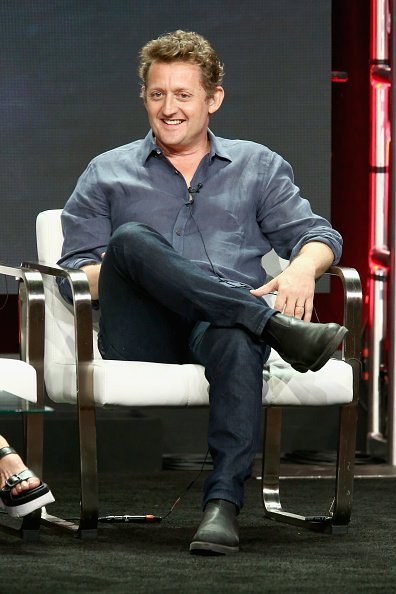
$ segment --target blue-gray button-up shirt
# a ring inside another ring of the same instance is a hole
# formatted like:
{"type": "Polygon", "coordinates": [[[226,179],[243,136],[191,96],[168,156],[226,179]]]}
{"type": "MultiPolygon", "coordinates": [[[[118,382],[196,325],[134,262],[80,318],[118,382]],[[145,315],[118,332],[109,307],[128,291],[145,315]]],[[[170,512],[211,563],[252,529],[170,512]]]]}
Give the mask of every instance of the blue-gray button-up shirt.
{"type": "MultiPolygon", "coordinates": [[[[60,264],[72,268],[78,268],[90,262],[99,262],[113,232],[122,224],[132,221],[144,223],[155,229],[167,239],[178,253],[191,260],[220,280],[238,286],[245,285],[255,289],[265,283],[266,274],[261,265],[261,258],[273,248],[279,256],[289,259],[297,255],[302,245],[311,241],[319,241],[328,245],[334,253],[334,263],[338,262],[341,254],[342,238],[326,220],[312,212],[309,202],[300,196],[299,189],[294,183],[291,167],[284,159],[264,146],[248,141],[223,139],[215,136],[209,130],[210,152],[202,160],[191,182],[190,192],[183,177],[156,146],[151,131],[145,138],[107,152],[93,159],[79,179],[76,188],[65,206],[62,215],[64,242],[60,264]],[[200,192],[191,194],[191,187],[200,192]]],[[[61,281],[60,288],[63,296],[70,298],[68,284],[61,281]]]]}

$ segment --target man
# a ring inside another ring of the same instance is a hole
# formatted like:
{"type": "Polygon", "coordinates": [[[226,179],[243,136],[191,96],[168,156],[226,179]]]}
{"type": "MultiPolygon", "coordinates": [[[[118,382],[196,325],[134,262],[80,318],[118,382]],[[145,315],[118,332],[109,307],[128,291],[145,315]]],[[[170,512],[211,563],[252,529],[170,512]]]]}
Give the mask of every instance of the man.
{"type": "MultiPolygon", "coordinates": [[[[210,44],[196,33],[177,31],[146,43],[140,54],[141,93],[151,128],[146,138],[102,154],[90,163],[63,211],[64,246],[60,264],[86,271],[93,300],[99,300],[101,313],[99,347],[104,359],[139,360],[169,363],[198,362],[204,365],[210,388],[210,410],[208,441],[214,468],[204,484],[203,518],[189,549],[196,554],[228,554],[239,550],[237,516],[243,505],[243,482],[248,478],[257,449],[261,415],[262,369],[272,346],[298,371],[317,370],[327,362],[347,331],[336,324],[311,324],[315,279],[340,258],[342,239],[326,220],[314,214],[293,183],[291,168],[280,156],[255,143],[217,138],[208,128],[210,118],[220,107],[224,98],[222,65],[210,44]],[[291,260],[289,267],[272,281],[267,282],[260,258],[273,248],[281,256],[291,260]],[[262,296],[277,291],[274,309],[267,306],[262,296]]],[[[59,282],[63,295],[70,299],[67,286],[59,282]]]]}

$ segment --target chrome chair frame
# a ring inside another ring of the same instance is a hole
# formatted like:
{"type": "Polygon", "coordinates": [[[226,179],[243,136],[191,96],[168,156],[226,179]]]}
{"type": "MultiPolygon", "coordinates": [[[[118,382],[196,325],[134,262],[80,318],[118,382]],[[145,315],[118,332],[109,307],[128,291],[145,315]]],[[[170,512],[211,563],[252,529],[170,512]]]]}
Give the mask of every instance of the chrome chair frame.
{"type": "MultiPolygon", "coordinates": [[[[39,272],[21,267],[12,267],[0,263],[0,274],[13,277],[19,281],[20,315],[20,358],[35,368],[37,380],[37,407],[44,409],[45,403],[44,372],[44,327],[45,305],[44,292],[42,278],[39,272]]],[[[43,472],[43,415],[39,413],[28,414],[32,403],[22,400],[20,413],[23,415],[25,448],[24,457],[26,465],[34,471],[37,476],[42,476],[43,472]]],[[[19,532],[24,540],[37,540],[39,536],[41,510],[37,510],[23,518],[19,532]]],[[[1,523],[0,528],[4,531],[15,534],[15,529],[1,523]]]]}
{"type": "Polygon", "coordinates": [[[326,531],[337,534],[343,534],[347,532],[352,509],[354,470],[360,370],[360,348],[362,295],[360,279],[356,269],[332,266],[327,273],[341,279],[344,291],[344,326],[349,329],[342,346],[342,359],[349,363],[353,370],[353,402],[340,406],[338,445],[337,451],[335,493],[333,501],[326,515],[304,516],[285,511],[282,507],[280,497],[280,479],[281,433],[282,407],[267,407],[264,426],[262,481],[263,502],[265,517],[318,531],[326,531]]]}
{"type": "Polygon", "coordinates": [[[67,278],[72,291],[75,326],[75,348],[78,424],[79,430],[80,465],[80,523],[76,524],[43,512],[41,521],[47,524],[71,531],[82,538],[96,538],[97,532],[99,503],[98,496],[97,452],[96,429],[96,408],[93,391],[93,371],[92,367],[93,355],[92,301],[86,274],[80,270],[65,269],[56,265],[47,265],[39,263],[23,262],[24,267],[36,270],[43,275],[67,278]]]}
{"type": "MultiPolygon", "coordinates": [[[[353,400],[351,404],[341,406],[337,463],[337,472],[335,496],[331,510],[327,516],[305,517],[283,511],[280,501],[279,486],[281,407],[268,407],[266,411],[263,451],[263,464],[262,485],[264,509],[267,517],[317,530],[329,530],[335,533],[346,532],[350,518],[352,502],[354,462],[360,365],[360,324],[362,297],[359,274],[352,268],[332,267],[326,274],[335,275],[341,279],[344,287],[344,324],[349,330],[344,342],[342,356],[353,368],[353,400]]],[[[93,372],[91,363],[93,359],[92,322],[91,298],[87,278],[84,271],[65,269],[60,266],[34,262],[23,262],[24,267],[38,271],[43,275],[66,278],[72,290],[75,327],[75,354],[80,453],[80,478],[81,482],[80,523],[76,524],[45,513],[41,518],[45,523],[69,530],[83,538],[96,538],[98,521],[98,489],[95,404],[93,390],[93,372]]]]}

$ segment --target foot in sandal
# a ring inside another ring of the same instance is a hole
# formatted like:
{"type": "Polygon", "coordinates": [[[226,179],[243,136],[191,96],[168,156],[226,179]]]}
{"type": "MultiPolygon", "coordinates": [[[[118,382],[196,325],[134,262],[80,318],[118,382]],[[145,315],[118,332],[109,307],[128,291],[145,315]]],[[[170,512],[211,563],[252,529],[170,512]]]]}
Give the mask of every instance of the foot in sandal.
{"type": "Polygon", "coordinates": [[[0,440],[0,449],[0,508],[4,508],[11,517],[22,517],[50,503],[54,502],[54,497],[46,484],[42,482],[36,477],[32,471],[26,468],[16,451],[2,440],[0,440]]]}

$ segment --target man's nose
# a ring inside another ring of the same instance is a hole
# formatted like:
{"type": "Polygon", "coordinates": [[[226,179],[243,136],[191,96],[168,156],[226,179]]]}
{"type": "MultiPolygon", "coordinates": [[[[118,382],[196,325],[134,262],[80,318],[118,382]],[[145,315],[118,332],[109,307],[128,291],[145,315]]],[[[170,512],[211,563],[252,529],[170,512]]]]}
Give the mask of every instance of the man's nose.
{"type": "Polygon", "coordinates": [[[171,115],[177,111],[177,107],[175,97],[171,94],[166,94],[162,109],[163,113],[167,115],[171,115]]]}

